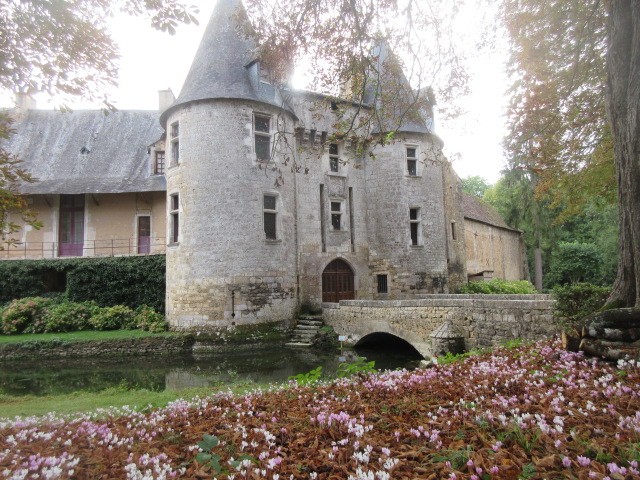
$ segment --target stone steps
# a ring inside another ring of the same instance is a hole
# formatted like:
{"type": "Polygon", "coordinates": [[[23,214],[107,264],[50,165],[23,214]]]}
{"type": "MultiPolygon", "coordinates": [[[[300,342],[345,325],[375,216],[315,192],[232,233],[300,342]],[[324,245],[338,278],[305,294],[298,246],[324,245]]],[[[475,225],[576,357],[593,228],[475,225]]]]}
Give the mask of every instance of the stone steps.
{"type": "Polygon", "coordinates": [[[313,345],[313,341],[320,329],[324,324],[321,315],[301,315],[298,319],[296,326],[293,331],[290,341],[285,344],[286,346],[295,347],[308,347],[313,345]]]}

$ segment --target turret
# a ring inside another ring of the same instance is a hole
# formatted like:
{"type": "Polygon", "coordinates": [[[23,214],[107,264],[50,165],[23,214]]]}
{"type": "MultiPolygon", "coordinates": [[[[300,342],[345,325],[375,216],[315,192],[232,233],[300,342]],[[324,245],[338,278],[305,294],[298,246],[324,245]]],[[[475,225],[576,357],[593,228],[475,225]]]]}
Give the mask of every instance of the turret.
{"type": "Polygon", "coordinates": [[[166,132],[168,165],[167,172],[168,237],[167,260],[167,317],[174,328],[213,329],[239,324],[292,319],[296,306],[296,261],[294,209],[294,181],[287,172],[283,173],[284,184],[278,186],[271,167],[282,163],[285,154],[282,139],[292,129],[293,115],[276,88],[260,81],[253,57],[253,44],[241,34],[240,22],[246,17],[241,0],[219,0],[215,8],[181,92],[177,99],[160,117],[166,132]]]}

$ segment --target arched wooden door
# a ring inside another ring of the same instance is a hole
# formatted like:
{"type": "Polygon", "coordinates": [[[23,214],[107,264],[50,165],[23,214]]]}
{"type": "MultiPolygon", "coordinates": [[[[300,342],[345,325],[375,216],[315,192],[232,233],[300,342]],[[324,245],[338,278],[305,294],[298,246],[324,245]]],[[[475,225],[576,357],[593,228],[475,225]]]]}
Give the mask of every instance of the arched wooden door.
{"type": "Polygon", "coordinates": [[[344,261],[340,259],[335,259],[325,269],[322,275],[322,301],[325,302],[337,303],[341,300],[355,299],[354,278],[354,274],[350,266],[344,261]]]}

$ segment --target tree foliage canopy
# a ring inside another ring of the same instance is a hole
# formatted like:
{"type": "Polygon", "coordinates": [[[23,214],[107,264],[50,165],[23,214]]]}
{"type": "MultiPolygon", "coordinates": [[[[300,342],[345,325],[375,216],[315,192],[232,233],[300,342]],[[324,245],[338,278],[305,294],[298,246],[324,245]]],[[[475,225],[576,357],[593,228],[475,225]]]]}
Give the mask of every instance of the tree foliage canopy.
{"type": "MultiPolygon", "coordinates": [[[[106,20],[116,12],[147,16],[154,28],[173,33],[179,23],[197,23],[195,7],[187,7],[178,0],[87,0],[65,1],[27,0],[6,0],[0,3],[0,89],[32,95],[41,92],[65,96],[82,96],[88,99],[98,99],[108,85],[116,85],[118,49],[106,28],[106,20]]],[[[6,111],[0,114],[0,241],[10,244],[16,241],[11,237],[21,228],[18,224],[9,220],[9,212],[16,212],[25,223],[38,228],[40,224],[24,198],[18,194],[19,183],[37,181],[20,166],[21,160],[1,148],[1,143],[12,134],[11,119],[6,111]]],[[[103,97],[105,106],[111,108],[107,98],[103,97]]]]}
{"type": "MultiPolygon", "coordinates": [[[[467,89],[467,70],[460,46],[454,32],[460,0],[328,0],[321,2],[302,0],[273,1],[267,0],[244,0],[251,24],[248,30],[260,46],[258,55],[269,68],[275,80],[286,83],[298,61],[309,60],[312,78],[310,82],[312,90],[352,102],[356,105],[376,105],[375,109],[358,109],[346,113],[337,126],[340,134],[347,135],[355,131],[367,135],[372,132],[392,133],[406,120],[431,110],[437,98],[448,106],[467,89]]],[[[386,137],[380,136],[375,139],[384,144],[386,137]]]]}
{"type": "Polygon", "coordinates": [[[593,196],[603,197],[613,203],[616,192],[612,141],[605,108],[606,73],[605,56],[607,48],[607,13],[604,3],[599,0],[577,1],[555,0],[544,2],[537,0],[502,0],[501,16],[509,37],[510,52],[509,71],[513,80],[509,94],[511,99],[508,114],[508,134],[505,144],[512,166],[524,168],[538,176],[537,193],[548,196],[552,205],[563,218],[578,213],[593,196]]]}
{"type": "Polygon", "coordinates": [[[195,7],[186,7],[180,0],[80,0],[71,2],[38,0],[8,0],[0,3],[0,87],[11,91],[31,94],[42,92],[58,95],[82,96],[93,99],[101,93],[107,85],[116,85],[118,48],[107,31],[107,20],[117,12],[148,16],[153,27],[173,34],[178,23],[197,23],[195,7]]]}

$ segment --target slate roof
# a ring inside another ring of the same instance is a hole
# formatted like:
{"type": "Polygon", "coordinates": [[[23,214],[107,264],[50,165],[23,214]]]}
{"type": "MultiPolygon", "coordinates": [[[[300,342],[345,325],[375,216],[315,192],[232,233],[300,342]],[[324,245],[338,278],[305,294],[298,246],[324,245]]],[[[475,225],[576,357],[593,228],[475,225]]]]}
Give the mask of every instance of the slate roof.
{"type": "Polygon", "coordinates": [[[117,111],[106,114],[101,111],[76,111],[69,113],[39,110],[30,110],[20,114],[13,126],[16,132],[3,147],[17,156],[24,162],[23,166],[39,181],[21,186],[21,194],[62,194],[138,192],[167,190],[164,175],[151,175],[150,156],[147,152],[148,146],[159,140],[163,132],[158,123],[158,111],[117,111]]]}
{"type": "Polygon", "coordinates": [[[272,105],[291,112],[291,109],[280,96],[278,91],[273,86],[260,82],[256,75],[252,76],[248,68],[255,59],[255,44],[242,33],[241,19],[247,17],[241,0],[218,0],[211,17],[178,98],[161,116],[160,122],[164,124],[169,113],[179,106],[197,101],[213,99],[231,99],[252,100],[272,105]]]}
{"type": "Polygon", "coordinates": [[[521,231],[508,226],[500,215],[492,206],[475,196],[462,192],[462,206],[463,216],[468,219],[477,221],[500,228],[517,232],[521,231]]]}
{"type": "MultiPolygon", "coordinates": [[[[383,124],[381,125],[376,124],[372,133],[385,133],[392,130],[397,130],[398,132],[428,134],[426,133],[433,133],[433,118],[423,118],[428,116],[427,112],[422,112],[421,118],[412,118],[408,115],[401,119],[400,125],[398,127],[397,122],[401,115],[405,115],[406,111],[414,95],[424,96],[427,95],[427,90],[418,92],[414,92],[410,85],[395,56],[386,43],[383,43],[374,48],[373,53],[374,57],[377,57],[377,65],[378,75],[382,82],[387,82],[390,89],[395,89],[398,95],[404,97],[405,101],[400,101],[396,112],[386,112],[392,116],[386,121],[382,118],[383,124]]],[[[370,87],[365,96],[365,103],[370,104],[374,103],[374,89],[370,87]]]]}

